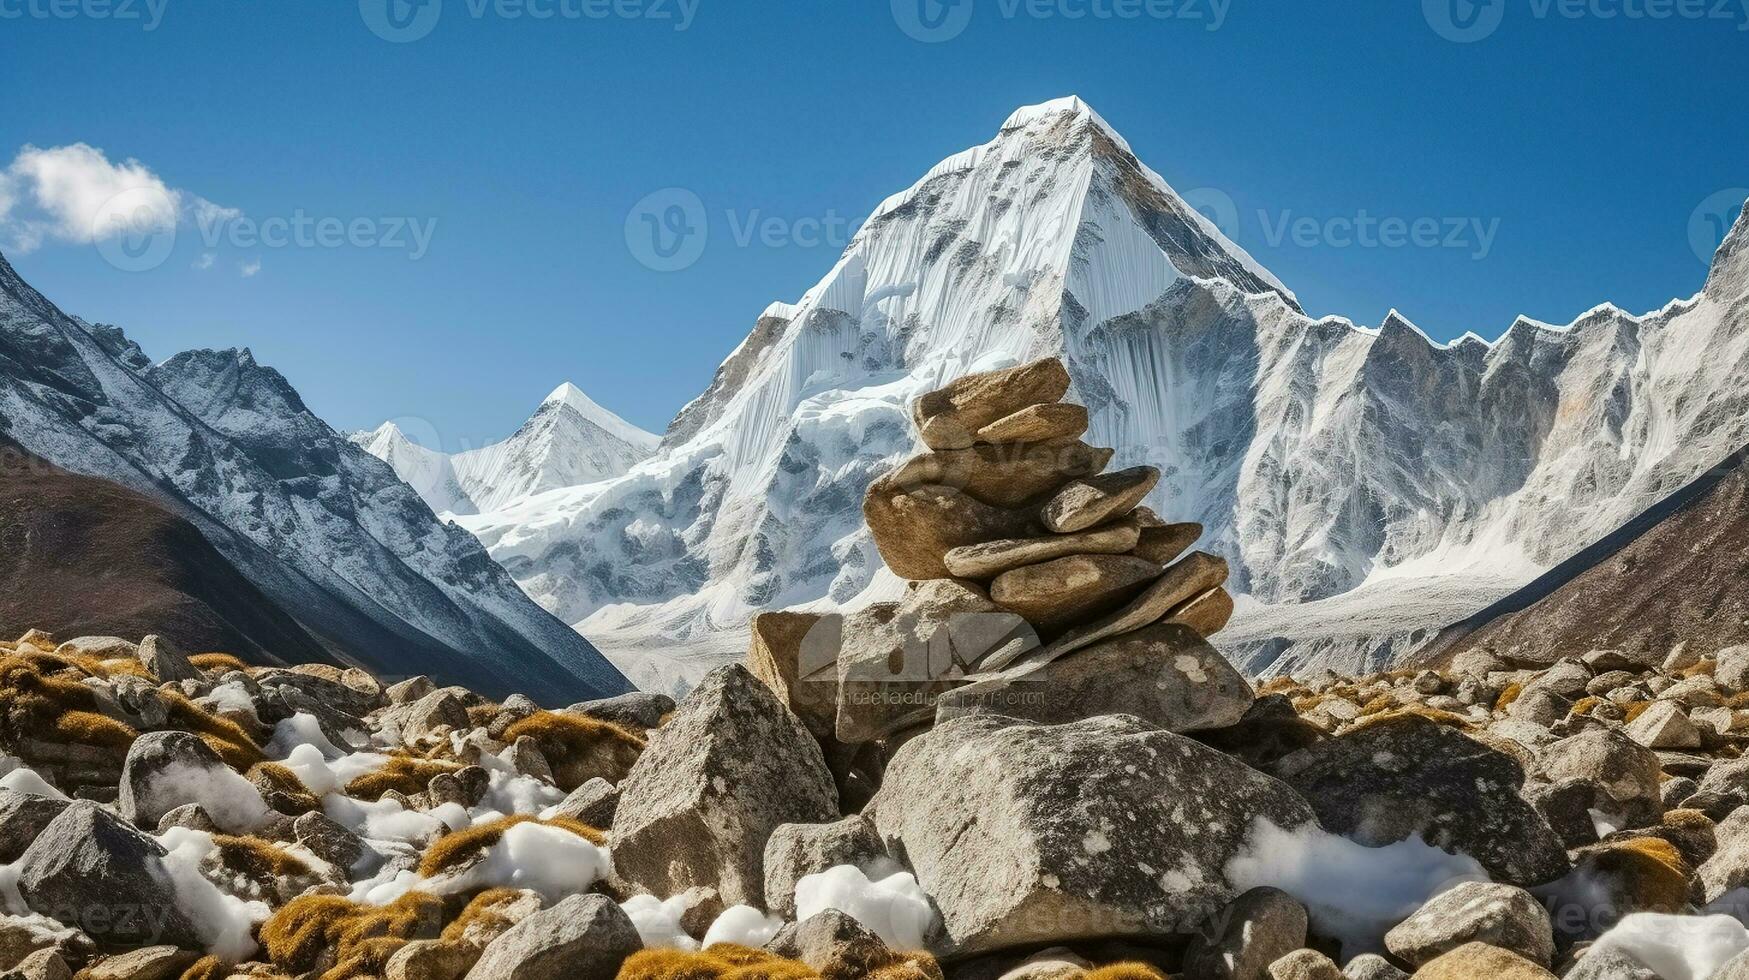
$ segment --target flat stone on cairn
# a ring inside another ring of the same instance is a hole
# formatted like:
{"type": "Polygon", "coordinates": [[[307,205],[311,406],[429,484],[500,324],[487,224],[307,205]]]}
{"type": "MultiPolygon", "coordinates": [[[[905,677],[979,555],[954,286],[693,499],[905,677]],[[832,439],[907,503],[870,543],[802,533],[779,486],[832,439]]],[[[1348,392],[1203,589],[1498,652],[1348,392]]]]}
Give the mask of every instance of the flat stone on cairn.
{"type": "MultiPolygon", "coordinates": [[[[1046,697],[1056,701],[1030,705],[1027,716],[1061,722],[1119,712],[1164,721],[1174,731],[1228,724],[1250,705],[1253,691],[1203,640],[1226,625],[1232,611],[1225,560],[1191,550],[1203,527],[1165,521],[1141,503],[1158,485],[1162,473],[1150,465],[1103,473],[1114,453],[1082,442],[1090,421],[1086,408],[1061,402],[1071,383],[1063,362],[1050,358],[1016,367],[964,377],[915,401],[912,414],[926,449],[870,484],[863,513],[885,565],[913,585],[907,604],[942,591],[973,597],[966,606],[936,610],[890,637],[897,610],[889,604],[845,615],[839,648],[835,740],[845,746],[902,740],[966,707],[947,695],[975,682],[1006,700],[1046,697]],[[1003,633],[1000,643],[962,643],[973,632],[1003,633]],[[987,631],[959,621],[971,613],[992,621],[987,631]],[[1107,673],[1135,680],[1132,685],[1092,683],[1107,673]],[[1045,672],[1042,667],[1079,655],[1084,660],[1045,672]],[[1000,612],[1022,621],[1018,630],[994,617],[1000,612]],[[1022,633],[1037,636],[1032,642],[1006,642],[1022,633]]],[[[804,656],[800,649],[756,643],[754,661],[804,656]]],[[[787,676],[785,665],[767,665],[760,675],[787,676]]],[[[832,659],[811,648],[809,661],[832,659]]]]}

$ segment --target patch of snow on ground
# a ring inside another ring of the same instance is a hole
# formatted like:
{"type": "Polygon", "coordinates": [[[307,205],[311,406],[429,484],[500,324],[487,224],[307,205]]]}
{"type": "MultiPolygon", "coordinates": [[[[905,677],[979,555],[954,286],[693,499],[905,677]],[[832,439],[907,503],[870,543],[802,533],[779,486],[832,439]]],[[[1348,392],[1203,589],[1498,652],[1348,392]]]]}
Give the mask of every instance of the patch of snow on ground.
{"type": "Polygon", "coordinates": [[[802,921],[826,909],[836,909],[851,916],[895,949],[920,949],[935,926],[937,918],[927,896],[910,873],[900,872],[873,880],[859,867],[840,865],[816,874],[804,876],[796,886],[797,921],[802,921]]]}
{"type": "Polygon", "coordinates": [[[1453,855],[1423,842],[1418,836],[1380,848],[1369,848],[1310,824],[1287,832],[1264,817],[1254,819],[1247,849],[1230,860],[1224,873],[1238,893],[1263,885],[1278,888],[1303,902],[1317,931],[1342,941],[1344,956],[1381,951],[1383,934],[1425,904],[1428,899],[1462,882],[1490,880],[1481,865],[1468,855],[1453,855]]]}

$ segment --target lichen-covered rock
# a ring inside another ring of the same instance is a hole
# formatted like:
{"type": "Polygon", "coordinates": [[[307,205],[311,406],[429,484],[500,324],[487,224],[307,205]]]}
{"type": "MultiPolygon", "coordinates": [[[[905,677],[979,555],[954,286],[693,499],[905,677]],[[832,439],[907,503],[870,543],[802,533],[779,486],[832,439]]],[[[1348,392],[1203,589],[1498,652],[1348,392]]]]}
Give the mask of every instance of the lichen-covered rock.
{"type": "Polygon", "coordinates": [[[1233,726],[1243,718],[1254,695],[1248,683],[1221,654],[1187,626],[1157,624],[1094,645],[1038,667],[1009,672],[945,693],[938,702],[936,721],[977,714],[1005,715],[1046,724],[1059,724],[1102,715],[1128,714],[1175,733],[1233,726]]]}
{"type": "Polygon", "coordinates": [[[1475,940],[1510,950],[1545,968],[1552,963],[1554,954],[1553,930],[1548,912],[1536,898],[1518,887],[1490,882],[1463,882],[1437,895],[1385,935],[1385,944],[1392,954],[1417,967],[1475,940]]]}
{"type": "Polygon", "coordinates": [[[165,943],[200,949],[203,937],[199,928],[178,906],[170,872],[163,866],[164,847],[94,802],[76,801],[52,821],[16,864],[18,890],[29,910],[77,927],[98,941],[124,945],[165,943]]]}
{"type": "Polygon", "coordinates": [[[66,798],[54,798],[0,788],[0,863],[10,863],[17,860],[42,832],[70,804],[66,798]]]}
{"type": "Polygon", "coordinates": [[[731,665],[712,671],[678,707],[668,723],[653,733],[647,748],[622,784],[611,843],[616,871],[625,879],[658,896],[673,896],[697,887],[711,890],[701,905],[714,911],[738,904],[765,906],[763,856],[770,833],[785,823],[823,823],[839,818],[837,793],[820,748],[806,728],[745,667],[731,665]]]}
{"type": "Polygon", "coordinates": [[[644,946],[630,919],[611,899],[601,895],[571,895],[550,908],[527,917],[490,943],[467,976],[471,980],[613,980],[624,960],[644,946]]]}
{"type": "Polygon", "coordinates": [[[1288,954],[1269,965],[1268,974],[1269,980],[1344,980],[1343,975],[1334,962],[1322,953],[1309,949],[1301,949],[1288,954]]]}
{"type": "Polygon", "coordinates": [[[1308,915],[1303,905],[1286,893],[1274,888],[1261,887],[1249,890],[1232,901],[1215,916],[1210,925],[1194,937],[1185,955],[1185,974],[1198,980],[1254,980],[1265,975],[1270,965],[1307,944],[1308,915]]]}
{"type": "Polygon", "coordinates": [[[877,604],[845,616],[837,661],[839,697],[835,730],[836,740],[848,744],[869,742],[931,721],[940,695],[967,682],[965,678],[981,664],[1014,652],[1036,649],[1037,635],[1025,619],[996,607],[975,584],[947,578],[913,583],[898,604],[877,604]]]}
{"type": "Polygon", "coordinates": [[[1274,770],[1312,805],[1326,830],[1378,847],[1419,834],[1427,843],[1476,858],[1496,880],[1528,887],[1560,878],[1569,868],[1565,849],[1541,815],[1519,793],[1525,777],[1518,760],[1425,717],[1409,713],[1375,722],[1313,745],[1281,760],[1274,770]]]}
{"type": "Polygon", "coordinates": [[[184,652],[166,638],[156,635],[149,635],[142,640],[137,649],[138,659],[148,672],[162,682],[169,683],[198,679],[201,675],[184,652]]]}
{"type": "Polygon", "coordinates": [[[989,717],[962,718],[947,722],[903,745],[889,765],[883,785],[865,811],[892,851],[904,858],[943,914],[946,947],[963,954],[1085,938],[1190,933],[1209,912],[1239,892],[1223,875],[1228,862],[1247,846],[1254,820],[1265,819],[1287,830],[1313,821],[1312,811],[1290,788],[1217,751],[1128,717],[1115,716],[1051,727],[989,717]]]}
{"type": "Polygon", "coordinates": [[[1422,966],[1414,976],[1419,980],[1524,980],[1555,980],[1554,975],[1542,967],[1510,951],[1478,942],[1472,942],[1442,955],[1422,966]]]}
{"type": "Polygon", "coordinates": [[[1678,749],[1699,747],[1701,743],[1700,733],[1690,720],[1684,706],[1675,700],[1660,700],[1654,702],[1627,726],[1626,733],[1630,738],[1651,749],[1678,749]]]}
{"type": "Polygon", "coordinates": [[[865,868],[887,858],[885,846],[872,824],[861,815],[852,815],[834,823],[824,824],[786,824],[775,829],[767,843],[764,858],[766,907],[774,914],[788,918],[796,915],[795,888],[803,877],[843,865],[865,868]]]}
{"type": "Polygon", "coordinates": [[[166,814],[189,803],[199,803],[216,826],[230,834],[251,833],[272,815],[255,786],[227,766],[214,749],[198,736],[184,731],[151,732],[136,739],[126,756],[117,806],[123,817],[139,827],[155,828],[166,814]]]}

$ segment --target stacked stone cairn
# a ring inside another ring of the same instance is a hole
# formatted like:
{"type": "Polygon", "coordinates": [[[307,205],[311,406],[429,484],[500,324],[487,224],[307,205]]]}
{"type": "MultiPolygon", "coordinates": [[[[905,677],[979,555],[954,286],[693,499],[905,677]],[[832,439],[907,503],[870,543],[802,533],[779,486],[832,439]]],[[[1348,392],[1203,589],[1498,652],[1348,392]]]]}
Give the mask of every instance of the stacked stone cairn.
{"type": "Polygon", "coordinates": [[[1225,626],[1233,611],[1224,559],[1189,549],[1204,532],[1200,524],[1167,522],[1141,503],[1161,480],[1158,468],[1146,465],[1106,472],[1114,451],[1083,442],[1090,420],[1086,407],[1062,402],[1071,380],[1061,360],[1049,358],[1007,369],[970,375],[917,399],[911,410],[925,450],[873,482],[864,501],[864,516],[886,566],[910,584],[903,598],[840,616],[787,612],[765,614],[756,619],[749,666],[791,706],[820,740],[846,799],[863,799],[878,783],[885,758],[908,738],[951,718],[990,713],[1053,725],[1113,714],[1133,715],[1162,729],[1179,733],[1223,727],[1237,722],[1253,699],[1249,685],[1204,639],[1225,626]]]}

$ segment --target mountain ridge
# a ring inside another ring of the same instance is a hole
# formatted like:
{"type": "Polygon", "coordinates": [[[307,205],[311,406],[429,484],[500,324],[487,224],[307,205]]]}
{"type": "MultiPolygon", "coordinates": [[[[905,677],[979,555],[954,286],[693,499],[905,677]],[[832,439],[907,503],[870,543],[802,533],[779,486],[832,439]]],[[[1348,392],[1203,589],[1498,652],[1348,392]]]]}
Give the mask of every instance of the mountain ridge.
{"type": "Polygon", "coordinates": [[[185,352],[154,366],[114,327],[95,327],[67,316],[34,289],[0,256],[0,408],[0,431],[31,453],[71,472],[110,480],[154,498],[193,524],[213,546],[335,656],[390,674],[433,673],[493,691],[540,685],[560,696],[617,693],[627,684],[586,641],[534,605],[469,535],[437,521],[428,507],[381,462],[355,448],[309,411],[286,380],[242,350],[185,352]]]}

